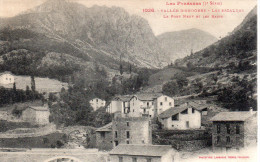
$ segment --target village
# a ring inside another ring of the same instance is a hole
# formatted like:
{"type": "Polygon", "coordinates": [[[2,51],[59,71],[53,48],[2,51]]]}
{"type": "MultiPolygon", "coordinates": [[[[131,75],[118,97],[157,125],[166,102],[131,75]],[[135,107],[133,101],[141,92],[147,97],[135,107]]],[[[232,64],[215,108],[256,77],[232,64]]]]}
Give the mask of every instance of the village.
{"type": "MultiPolygon", "coordinates": [[[[148,161],[146,162],[159,161],[164,162],[181,161],[184,152],[194,151],[206,149],[213,153],[219,153],[238,152],[247,148],[255,147],[257,142],[257,113],[251,109],[248,111],[231,111],[221,108],[216,109],[212,104],[204,100],[196,100],[187,98],[181,99],[168,96],[161,93],[138,93],[131,95],[117,95],[108,101],[95,97],[88,101],[94,111],[104,111],[112,116],[112,121],[104,126],[94,129],[95,133],[90,134],[88,129],[69,131],[72,141],[66,146],[75,149],[75,148],[88,149],[81,146],[90,135],[94,141],[93,147],[102,152],[106,152],[105,156],[106,161],[120,162],[127,161],[148,161]],[[147,150],[145,152],[140,150],[147,150]]],[[[19,129],[11,130],[1,133],[0,138],[5,139],[48,135],[49,134],[57,131],[56,126],[49,120],[50,116],[50,111],[47,104],[34,106],[32,105],[23,109],[22,113],[17,122],[21,121],[31,123],[38,126],[38,128],[19,129]]],[[[9,72],[1,73],[1,85],[10,85],[14,84],[15,76],[9,72]]],[[[10,116],[1,111],[1,120],[10,120],[10,116]]],[[[56,95],[60,93],[55,92],[56,95]]]]}

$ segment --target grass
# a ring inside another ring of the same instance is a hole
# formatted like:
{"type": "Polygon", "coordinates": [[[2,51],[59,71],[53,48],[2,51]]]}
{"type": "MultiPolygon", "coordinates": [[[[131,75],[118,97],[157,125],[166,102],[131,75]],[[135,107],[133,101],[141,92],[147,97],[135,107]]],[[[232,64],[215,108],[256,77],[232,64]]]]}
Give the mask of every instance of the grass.
{"type": "Polygon", "coordinates": [[[6,131],[18,128],[33,128],[37,127],[29,123],[25,122],[18,122],[20,123],[16,122],[11,122],[3,120],[0,120],[0,132],[6,132],[6,131]]]}
{"type": "Polygon", "coordinates": [[[53,133],[48,135],[36,137],[17,138],[10,138],[0,139],[0,146],[4,148],[46,148],[57,147],[57,145],[63,145],[60,143],[64,143],[67,139],[67,136],[63,133],[53,133]]]}

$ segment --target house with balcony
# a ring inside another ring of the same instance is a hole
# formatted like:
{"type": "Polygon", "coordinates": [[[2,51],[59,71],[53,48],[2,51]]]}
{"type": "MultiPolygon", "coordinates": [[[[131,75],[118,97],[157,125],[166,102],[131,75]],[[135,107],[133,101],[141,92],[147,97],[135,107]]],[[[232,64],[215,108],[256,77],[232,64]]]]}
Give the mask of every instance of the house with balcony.
{"type": "Polygon", "coordinates": [[[257,141],[257,113],[252,110],[248,111],[226,112],[221,112],[214,116],[211,120],[213,122],[212,137],[212,143],[213,151],[221,151],[238,150],[245,147],[256,147],[257,141]]]}
{"type": "Polygon", "coordinates": [[[174,107],[174,99],[168,96],[164,95],[160,93],[144,93],[140,94],[137,94],[132,97],[130,101],[130,109],[128,113],[129,116],[136,117],[147,116],[153,118],[155,117],[164,111],[172,107],[174,107]]]}

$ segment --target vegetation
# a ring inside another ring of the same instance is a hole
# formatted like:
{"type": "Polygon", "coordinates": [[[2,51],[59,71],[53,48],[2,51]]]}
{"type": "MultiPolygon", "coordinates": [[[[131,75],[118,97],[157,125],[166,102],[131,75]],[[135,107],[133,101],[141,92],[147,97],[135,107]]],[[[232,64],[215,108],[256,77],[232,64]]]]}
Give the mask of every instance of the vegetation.
{"type": "Polygon", "coordinates": [[[29,101],[34,101],[36,99],[41,99],[42,97],[43,96],[36,91],[34,92],[29,89],[29,87],[25,90],[27,91],[21,90],[17,90],[15,84],[14,85],[13,89],[0,88],[0,107],[6,104],[10,104],[29,101]]]}

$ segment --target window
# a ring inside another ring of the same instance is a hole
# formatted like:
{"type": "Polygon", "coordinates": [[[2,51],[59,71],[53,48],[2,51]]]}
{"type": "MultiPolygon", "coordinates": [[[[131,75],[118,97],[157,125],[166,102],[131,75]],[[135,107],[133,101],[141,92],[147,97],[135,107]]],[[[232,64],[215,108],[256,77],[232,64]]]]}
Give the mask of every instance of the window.
{"type": "Polygon", "coordinates": [[[127,122],[127,126],[129,126],[129,122],[127,122]]]}
{"type": "Polygon", "coordinates": [[[146,161],[147,162],[152,162],[152,159],[151,158],[147,158],[146,161]]]}
{"type": "Polygon", "coordinates": [[[192,108],[192,113],[195,113],[195,109],[192,108]]]}
{"type": "Polygon", "coordinates": [[[165,97],[165,101],[167,101],[167,97],[165,97]]]}
{"type": "Polygon", "coordinates": [[[127,140],[126,143],[129,144],[130,144],[129,140],[127,140]]]}
{"type": "Polygon", "coordinates": [[[178,120],[178,114],[172,116],[172,121],[177,120],[178,120]]]}
{"type": "Polygon", "coordinates": [[[137,158],[135,157],[133,157],[132,160],[132,162],[137,162],[137,158]]]}
{"type": "Polygon", "coordinates": [[[217,136],[217,139],[216,144],[219,144],[220,140],[220,136],[217,136]]]}
{"type": "Polygon", "coordinates": [[[96,99],[96,102],[98,102],[98,99],[96,99]]]}
{"type": "Polygon", "coordinates": [[[228,134],[230,134],[230,124],[228,124],[226,125],[227,133],[228,134]]]}
{"type": "Polygon", "coordinates": [[[118,136],[117,131],[115,131],[115,138],[119,137],[118,136]]]}
{"type": "Polygon", "coordinates": [[[115,141],[115,146],[117,146],[118,145],[118,141],[115,141]]]}
{"type": "Polygon", "coordinates": [[[236,125],[236,134],[240,134],[240,126],[238,125],[236,125]]]}
{"type": "Polygon", "coordinates": [[[172,104],[173,103],[169,102],[169,106],[172,106],[172,104]]]}
{"type": "Polygon", "coordinates": [[[183,111],[182,110],[181,114],[188,114],[188,109],[187,109],[183,111]]]}
{"type": "Polygon", "coordinates": [[[226,139],[226,143],[229,144],[230,142],[230,136],[227,136],[226,139]]]}
{"type": "Polygon", "coordinates": [[[130,137],[130,132],[128,131],[126,131],[126,135],[129,140],[130,137]]]}
{"type": "Polygon", "coordinates": [[[160,102],[161,107],[163,104],[163,102],[160,102]]]}
{"type": "Polygon", "coordinates": [[[119,157],[119,162],[123,162],[123,157],[119,157]]]}
{"type": "Polygon", "coordinates": [[[218,123],[217,128],[217,133],[220,133],[220,125],[218,123]]]}
{"type": "Polygon", "coordinates": [[[101,137],[104,138],[105,138],[105,132],[101,132],[101,137]]]}

